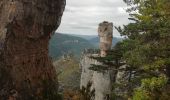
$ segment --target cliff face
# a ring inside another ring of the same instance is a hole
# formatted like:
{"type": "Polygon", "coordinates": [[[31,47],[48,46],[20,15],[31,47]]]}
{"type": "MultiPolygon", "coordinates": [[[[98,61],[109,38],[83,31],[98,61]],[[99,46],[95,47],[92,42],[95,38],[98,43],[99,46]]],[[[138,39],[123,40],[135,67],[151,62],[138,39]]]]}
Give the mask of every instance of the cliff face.
{"type": "Polygon", "coordinates": [[[87,88],[88,84],[88,83],[92,83],[92,85],[91,89],[94,90],[95,90],[95,96],[94,100],[110,100],[112,87],[112,77],[110,76],[115,76],[112,70],[104,70],[100,72],[101,71],[96,71],[90,70],[90,67],[92,67],[92,65],[99,65],[103,67],[108,66],[101,62],[96,61],[98,60],[91,58],[94,57],[106,57],[108,55],[108,51],[110,50],[112,45],[113,31],[113,23],[110,23],[105,21],[105,22],[99,24],[98,33],[100,40],[100,53],[98,52],[93,51],[89,50],[85,51],[81,60],[81,65],[82,69],[81,80],[80,88],[84,88],[83,87],[87,88]]]}
{"type": "Polygon", "coordinates": [[[93,66],[90,64],[101,65],[101,63],[96,60],[91,58],[92,57],[98,57],[100,54],[96,52],[91,50],[86,50],[88,51],[85,51],[81,60],[81,63],[80,63],[82,70],[81,77],[81,81],[80,88],[82,89],[84,87],[86,88],[89,82],[93,84],[92,85],[91,90],[95,89],[95,95],[94,100],[108,100],[110,99],[111,89],[112,89],[111,76],[113,73],[111,71],[107,71],[101,72],[90,70],[89,68],[93,66]]]}
{"type": "MultiPolygon", "coordinates": [[[[103,72],[90,70],[90,67],[92,67],[92,64],[97,65],[104,65],[91,57],[96,57],[100,56],[100,53],[98,51],[89,49],[87,50],[85,50],[80,61],[80,65],[82,70],[81,75],[81,81],[80,88],[82,89],[84,86],[86,89],[89,82],[92,83],[92,87],[90,87],[92,91],[94,88],[95,92],[95,96],[93,100],[111,100],[111,92],[113,95],[113,93],[117,94],[115,96],[116,100],[126,100],[123,98],[128,92],[128,87],[125,85],[124,84],[128,82],[129,82],[130,74],[130,72],[122,69],[126,69],[127,67],[127,65],[122,65],[117,71],[113,70],[106,70],[103,72]],[[115,84],[117,86],[112,86],[115,84]]],[[[133,75],[133,73],[131,77],[135,76],[133,75]]],[[[115,66],[110,66],[113,67],[115,66]]],[[[133,87],[135,87],[134,85],[133,87]]]]}
{"type": "Polygon", "coordinates": [[[53,31],[57,29],[60,23],[62,14],[64,10],[65,4],[65,0],[0,0],[0,25],[1,23],[0,30],[0,81],[0,100],[9,100],[7,99],[14,100],[39,100],[50,99],[50,100],[54,98],[54,92],[57,93],[56,74],[55,70],[52,65],[51,60],[48,56],[48,43],[53,31]]]}

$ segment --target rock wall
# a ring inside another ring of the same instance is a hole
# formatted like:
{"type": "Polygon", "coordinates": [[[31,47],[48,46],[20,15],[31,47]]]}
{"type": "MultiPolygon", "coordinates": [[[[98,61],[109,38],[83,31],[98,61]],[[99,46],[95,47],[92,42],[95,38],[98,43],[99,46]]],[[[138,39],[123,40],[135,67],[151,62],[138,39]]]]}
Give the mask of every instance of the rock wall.
{"type": "Polygon", "coordinates": [[[83,54],[80,64],[80,65],[82,69],[81,78],[80,87],[82,90],[82,87],[87,87],[87,85],[90,81],[92,84],[91,90],[95,89],[95,99],[93,100],[109,100],[111,92],[112,86],[111,75],[112,77],[112,71],[106,71],[103,73],[104,72],[99,72],[88,69],[93,66],[90,64],[101,65],[101,63],[96,60],[91,58],[91,57],[95,57],[100,56],[100,53],[98,53],[94,50],[95,51],[91,50],[86,50],[83,54]]]}
{"type": "Polygon", "coordinates": [[[95,64],[97,61],[89,57],[94,56],[98,56],[97,52],[96,54],[92,52],[94,50],[87,50],[83,52],[80,62],[80,66],[82,71],[81,73],[80,88],[84,87],[82,86],[86,87],[88,83],[89,82],[93,82],[93,77],[94,71],[89,69],[91,66],[91,64],[95,64]]]}
{"type": "Polygon", "coordinates": [[[64,9],[65,5],[65,0],[0,0],[0,25],[1,23],[0,30],[0,81],[0,100],[44,100],[48,99],[50,100],[54,100],[56,92],[57,92],[56,75],[55,69],[52,65],[51,60],[48,56],[48,43],[51,35],[59,26],[64,9]]]}

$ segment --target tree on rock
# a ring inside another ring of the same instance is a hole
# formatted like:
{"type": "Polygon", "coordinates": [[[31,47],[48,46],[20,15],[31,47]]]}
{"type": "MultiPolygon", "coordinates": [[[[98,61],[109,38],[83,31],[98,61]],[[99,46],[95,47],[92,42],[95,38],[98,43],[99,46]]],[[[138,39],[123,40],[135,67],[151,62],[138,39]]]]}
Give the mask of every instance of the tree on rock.
{"type": "Polygon", "coordinates": [[[136,76],[137,77],[133,80],[138,79],[140,86],[139,88],[135,89],[134,93],[130,94],[133,95],[133,99],[136,100],[154,100],[158,99],[161,100],[165,100],[169,98],[168,95],[170,94],[167,89],[170,89],[169,81],[170,75],[170,57],[169,59],[170,53],[170,44],[169,46],[170,40],[170,6],[170,1],[168,0],[124,0],[127,4],[128,5],[132,7],[127,10],[130,14],[130,18],[131,22],[130,24],[124,26],[123,29],[121,27],[117,27],[117,29],[121,34],[122,35],[128,37],[127,39],[122,42],[123,46],[125,50],[124,51],[123,57],[126,61],[126,62],[134,71],[134,76],[136,76]]]}

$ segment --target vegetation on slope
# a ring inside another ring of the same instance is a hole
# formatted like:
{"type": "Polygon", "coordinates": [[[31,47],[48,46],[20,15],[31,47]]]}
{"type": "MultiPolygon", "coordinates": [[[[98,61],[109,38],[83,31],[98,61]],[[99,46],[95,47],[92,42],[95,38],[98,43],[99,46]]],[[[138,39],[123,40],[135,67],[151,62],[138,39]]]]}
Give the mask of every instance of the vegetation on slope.
{"type": "Polygon", "coordinates": [[[50,41],[49,50],[49,55],[54,59],[56,59],[60,57],[65,54],[72,54],[76,56],[78,59],[80,56],[82,51],[86,48],[93,48],[94,46],[88,41],[82,38],[74,36],[63,34],[57,33],[53,35],[50,41]]]}
{"type": "Polygon", "coordinates": [[[78,90],[79,90],[80,82],[80,76],[81,72],[80,74],[79,62],[73,57],[69,58],[62,58],[54,62],[53,64],[55,67],[57,71],[58,75],[58,79],[60,83],[61,87],[61,88],[65,89],[78,90]]]}

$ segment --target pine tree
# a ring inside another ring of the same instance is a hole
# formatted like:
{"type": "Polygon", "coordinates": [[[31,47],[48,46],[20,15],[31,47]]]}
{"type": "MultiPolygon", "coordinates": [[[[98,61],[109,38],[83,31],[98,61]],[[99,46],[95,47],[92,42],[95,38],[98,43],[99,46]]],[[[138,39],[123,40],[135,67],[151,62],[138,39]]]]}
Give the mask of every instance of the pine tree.
{"type": "Polygon", "coordinates": [[[103,64],[99,65],[92,64],[92,68],[91,66],[90,69],[96,71],[103,72],[107,70],[111,70],[118,71],[118,68],[121,66],[125,64],[122,60],[122,53],[120,43],[118,43],[113,49],[109,50],[107,55],[106,57],[102,57],[98,56],[100,57],[95,57],[91,56],[92,59],[95,59],[99,62],[103,64]]]}
{"type": "Polygon", "coordinates": [[[170,1],[168,0],[124,0],[127,5],[132,6],[126,11],[130,13],[130,17],[131,23],[130,23],[122,28],[120,27],[116,27],[116,28],[121,34],[122,35],[128,37],[122,42],[123,54],[123,58],[126,62],[129,67],[130,70],[133,70],[133,75],[136,77],[132,80],[137,80],[141,82],[139,88],[135,89],[133,97],[134,100],[155,100],[155,98],[159,99],[163,98],[167,98],[167,95],[169,95],[168,91],[165,91],[170,88],[169,84],[170,80],[169,81],[170,75],[170,32],[170,1]],[[147,98],[142,98],[145,97],[147,98]]]}

